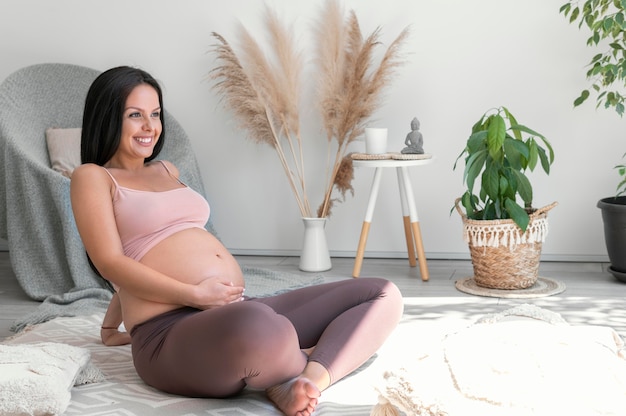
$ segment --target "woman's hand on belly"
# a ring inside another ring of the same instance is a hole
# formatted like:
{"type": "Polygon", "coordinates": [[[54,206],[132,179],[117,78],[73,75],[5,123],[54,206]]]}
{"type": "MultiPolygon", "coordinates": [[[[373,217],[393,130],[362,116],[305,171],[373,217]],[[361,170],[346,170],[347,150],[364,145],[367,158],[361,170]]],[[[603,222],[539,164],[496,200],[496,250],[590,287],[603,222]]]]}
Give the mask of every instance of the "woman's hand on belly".
{"type": "Polygon", "coordinates": [[[204,310],[226,305],[227,304],[243,300],[244,288],[243,286],[236,285],[232,282],[219,277],[210,277],[205,279],[196,285],[196,308],[204,310]]]}

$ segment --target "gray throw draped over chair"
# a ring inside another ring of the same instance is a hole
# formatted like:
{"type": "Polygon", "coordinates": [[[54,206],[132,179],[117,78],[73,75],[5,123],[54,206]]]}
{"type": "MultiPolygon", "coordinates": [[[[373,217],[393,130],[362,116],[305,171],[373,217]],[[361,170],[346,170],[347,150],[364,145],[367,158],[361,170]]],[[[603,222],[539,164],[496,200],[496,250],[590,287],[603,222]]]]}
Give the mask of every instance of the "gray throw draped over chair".
{"type": "MultiPolygon", "coordinates": [[[[70,179],[52,168],[46,141],[46,129],[51,128],[81,128],[84,102],[89,87],[100,71],[71,64],[45,63],[22,68],[8,76],[0,85],[0,237],[8,241],[11,264],[21,286],[29,297],[36,300],[45,300],[53,304],[66,305],[81,300],[98,299],[99,305],[108,301],[110,294],[89,266],[84,248],[76,228],[71,207],[69,191],[70,179]]],[[[169,113],[165,111],[166,144],[158,158],[172,161],[180,170],[182,181],[205,196],[203,184],[196,159],[187,136],[179,124],[169,113]]],[[[210,222],[206,229],[214,232],[210,222]]]]}

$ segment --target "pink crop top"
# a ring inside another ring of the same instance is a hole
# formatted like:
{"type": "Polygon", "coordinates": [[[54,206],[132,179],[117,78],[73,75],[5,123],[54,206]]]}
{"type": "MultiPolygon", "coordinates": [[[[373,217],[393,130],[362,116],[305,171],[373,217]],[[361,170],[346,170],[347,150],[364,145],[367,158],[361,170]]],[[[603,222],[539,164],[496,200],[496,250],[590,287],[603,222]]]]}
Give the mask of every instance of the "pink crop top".
{"type": "MultiPolygon", "coordinates": [[[[166,191],[157,192],[136,190],[120,186],[110,172],[104,168],[115,184],[115,191],[113,199],[113,208],[118,230],[125,255],[139,261],[148,251],[160,242],[177,232],[191,228],[203,228],[209,219],[210,209],[208,202],[198,193],[187,186],[166,191]]],[[[160,162],[169,174],[180,183],[184,185],[181,181],[173,177],[165,164],[160,162]]]]}

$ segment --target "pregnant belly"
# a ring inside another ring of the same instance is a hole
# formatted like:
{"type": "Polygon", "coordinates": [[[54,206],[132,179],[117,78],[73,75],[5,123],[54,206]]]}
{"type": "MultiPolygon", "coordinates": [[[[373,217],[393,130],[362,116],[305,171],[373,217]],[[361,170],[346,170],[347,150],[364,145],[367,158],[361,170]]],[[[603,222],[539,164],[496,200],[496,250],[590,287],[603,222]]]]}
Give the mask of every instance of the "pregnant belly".
{"type": "MultiPolygon", "coordinates": [[[[226,278],[236,286],[244,286],[243,275],[237,262],[224,246],[211,234],[205,230],[196,228],[182,231],[170,236],[155,246],[141,259],[142,263],[160,272],[180,281],[191,284],[197,284],[210,277],[219,276],[226,278]]],[[[125,326],[129,331],[137,324],[162,313],[178,308],[183,305],[175,305],[158,303],[135,297],[120,289],[119,293],[122,306],[125,326]]]]}
{"type": "Polygon", "coordinates": [[[237,262],[224,246],[211,234],[204,229],[192,228],[177,233],[165,239],[155,246],[141,259],[142,263],[169,276],[186,283],[196,284],[210,277],[219,276],[227,278],[236,285],[244,285],[241,269],[237,262]]]}

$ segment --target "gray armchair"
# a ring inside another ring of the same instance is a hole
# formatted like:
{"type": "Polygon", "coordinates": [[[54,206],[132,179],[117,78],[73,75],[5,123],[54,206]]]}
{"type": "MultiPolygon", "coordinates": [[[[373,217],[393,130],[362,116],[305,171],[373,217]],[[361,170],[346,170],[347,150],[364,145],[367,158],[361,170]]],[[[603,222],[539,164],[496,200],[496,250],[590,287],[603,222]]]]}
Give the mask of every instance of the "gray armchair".
{"type": "MultiPolygon", "coordinates": [[[[8,241],[11,263],[18,280],[27,295],[36,300],[45,300],[49,303],[66,304],[87,298],[94,298],[106,303],[110,295],[100,280],[90,269],[85,252],[74,222],[69,195],[69,179],[51,168],[46,142],[45,132],[49,127],[72,128],[81,127],[84,100],[89,87],[100,71],[75,65],[50,63],[25,67],[8,76],[0,86],[0,237],[8,241]]],[[[167,135],[167,141],[160,157],[173,162],[181,172],[181,180],[204,195],[204,189],[197,162],[186,134],[173,117],[165,111],[167,135]]],[[[208,230],[214,231],[209,223],[208,230]]]]}

